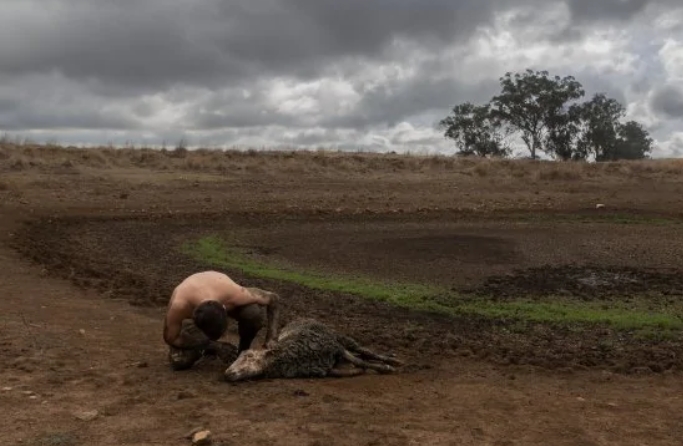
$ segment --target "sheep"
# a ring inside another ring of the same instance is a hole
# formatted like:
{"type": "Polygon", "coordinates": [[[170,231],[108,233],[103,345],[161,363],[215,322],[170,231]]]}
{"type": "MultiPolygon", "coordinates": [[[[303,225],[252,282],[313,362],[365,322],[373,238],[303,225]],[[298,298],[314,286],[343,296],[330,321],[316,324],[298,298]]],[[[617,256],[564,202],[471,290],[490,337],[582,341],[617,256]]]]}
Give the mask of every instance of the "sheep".
{"type": "Polygon", "coordinates": [[[397,371],[394,367],[402,365],[401,361],[375,353],[359,345],[354,339],[336,332],[315,319],[303,318],[294,321],[285,326],[280,333],[273,348],[260,350],[252,349],[243,351],[239,356],[224,372],[224,380],[233,382],[257,378],[279,378],[332,377],[349,377],[362,374],[367,369],[372,369],[382,374],[397,371]],[[345,361],[359,367],[345,370],[337,367],[345,361]],[[353,352],[363,358],[381,362],[373,363],[356,357],[353,352]]]}

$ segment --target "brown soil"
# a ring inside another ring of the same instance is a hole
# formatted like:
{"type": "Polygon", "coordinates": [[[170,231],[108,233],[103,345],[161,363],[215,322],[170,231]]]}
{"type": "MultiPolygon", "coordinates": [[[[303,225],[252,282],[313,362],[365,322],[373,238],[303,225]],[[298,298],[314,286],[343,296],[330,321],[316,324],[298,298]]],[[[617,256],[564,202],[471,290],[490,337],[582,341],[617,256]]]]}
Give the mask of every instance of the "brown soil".
{"type": "MultiPolygon", "coordinates": [[[[301,216],[287,223],[270,215],[233,216],[216,214],[169,217],[150,216],[121,219],[80,217],[64,219],[50,218],[33,222],[16,236],[15,246],[31,258],[83,288],[94,288],[103,294],[126,298],[138,305],[164,305],[176,283],[194,271],[210,268],[178,252],[182,242],[202,235],[225,232],[234,237],[261,243],[255,251],[262,257],[282,253],[302,264],[327,265],[327,269],[401,279],[409,277],[422,282],[458,286],[457,273],[482,278],[475,290],[495,298],[530,293],[559,294],[602,300],[608,291],[622,299],[634,294],[665,292],[668,299],[681,290],[681,274],[620,269],[621,274],[604,267],[596,272],[586,267],[537,268],[491,277],[492,268],[504,272],[525,263],[525,240],[535,228],[497,232],[492,228],[465,228],[469,235],[458,235],[459,225],[421,221],[420,216],[402,216],[400,220],[368,215],[346,223],[341,216],[318,216],[315,222],[301,222],[301,216]],[[475,242],[480,241],[483,249],[477,253],[475,242]],[[424,233],[449,234],[428,236],[424,233]]],[[[499,364],[531,364],[554,369],[596,367],[616,372],[664,371],[683,367],[683,343],[680,339],[654,340],[602,326],[581,329],[534,324],[472,316],[450,317],[407,311],[350,295],[312,290],[296,285],[246,277],[238,271],[227,271],[236,281],[278,291],[287,302],[282,323],[297,315],[313,316],[381,349],[401,353],[417,368],[440,357],[475,356],[499,364]]],[[[536,256],[556,263],[565,260],[572,252],[540,249],[536,256]]],[[[603,244],[616,244],[614,227],[590,232],[603,244]]],[[[562,231],[545,229],[546,236],[565,246],[578,238],[572,230],[567,241],[558,240],[562,231]]],[[[680,229],[675,227],[657,231],[663,245],[680,229]]],[[[612,254],[619,259],[631,244],[620,242],[612,254]]],[[[674,255],[657,261],[675,265],[682,260],[674,255]]],[[[649,237],[651,249],[656,249],[657,237],[649,237]]]]}
{"type": "Polygon", "coordinates": [[[639,178],[607,184],[604,194],[620,204],[614,213],[644,216],[645,222],[630,224],[613,221],[606,212],[597,222],[581,194],[563,195],[575,176],[563,176],[543,188],[552,205],[544,212],[514,183],[504,198],[484,180],[468,176],[441,182],[416,174],[408,188],[399,177],[364,179],[359,183],[370,187],[358,195],[358,181],[341,175],[323,180],[317,172],[291,180],[279,174],[236,179],[189,177],[112,168],[58,174],[29,168],[4,176],[0,196],[0,293],[1,327],[0,398],[5,409],[1,423],[3,444],[51,445],[112,444],[141,445],[191,443],[184,436],[196,426],[212,430],[216,444],[317,444],[674,445],[681,443],[681,347],[672,340],[649,344],[600,329],[577,331],[535,325],[520,332],[502,322],[414,313],[346,295],[316,292],[301,287],[232,274],[238,281],[279,291],[287,303],[284,320],[297,315],[315,316],[341,329],[375,350],[395,352],[411,364],[402,373],[345,379],[264,381],[230,385],[219,380],[222,365],[211,359],[184,373],[170,372],[160,335],[163,307],[174,284],[188,273],[205,267],[176,251],[181,241],[217,231],[260,255],[302,266],[477,290],[500,298],[518,292],[542,295],[554,289],[576,298],[591,299],[641,293],[646,283],[651,296],[678,299],[681,293],[681,224],[663,207],[683,200],[674,178],[652,190],[638,186],[639,178]],[[450,196],[455,184],[461,193],[480,194],[453,207],[450,196]],[[570,221],[557,213],[576,215],[576,209],[586,209],[587,221],[570,221]],[[79,420],[76,414],[97,409],[95,420],[79,420]],[[649,224],[647,219],[667,219],[667,224],[649,224]]]}

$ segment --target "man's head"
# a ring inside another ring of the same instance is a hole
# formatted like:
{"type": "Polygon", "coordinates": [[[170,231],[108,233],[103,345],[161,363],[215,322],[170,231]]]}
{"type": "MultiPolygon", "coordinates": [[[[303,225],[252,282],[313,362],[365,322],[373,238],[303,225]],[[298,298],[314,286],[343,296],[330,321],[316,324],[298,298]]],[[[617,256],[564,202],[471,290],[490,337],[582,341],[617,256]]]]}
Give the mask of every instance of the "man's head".
{"type": "Polygon", "coordinates": [[[226,331],[228,322],[226,308],[219,302],[210,300],[201,303],[193,312],[193,318],[194,324],[212,340],[217,341],[226,331]]]}

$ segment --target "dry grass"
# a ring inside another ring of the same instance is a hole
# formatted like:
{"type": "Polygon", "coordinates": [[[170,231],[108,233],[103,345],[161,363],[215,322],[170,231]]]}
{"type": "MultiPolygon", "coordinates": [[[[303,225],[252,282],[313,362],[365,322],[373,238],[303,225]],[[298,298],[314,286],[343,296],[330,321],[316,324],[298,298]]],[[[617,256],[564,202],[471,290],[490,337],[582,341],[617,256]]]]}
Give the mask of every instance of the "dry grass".
{"type": "Polygon", "coordinates": [[[189,150],[185,149],[117,148],[110,147],[84,148],[10,142],[0,139],[0,171],[13,171],[36,170],[54,172],[75,172],[85,169],[143,169],[157,171],[181,171],[211,173],[229,176],[248,174],[266,175],[270,174],[353,175],[387,175],[412,173],[429,175],[448,174],[487,178],[492,181],[506,179],[527,181],[535,183],[554,182],[573,182],[583,180],[620,179],[647,179],[679,181],[683,172],[683,159],[627,161],[601,163],[534,161],[524,159],[516,160],[492,160],[439,155],[431,156],[404,154],[355,153],[323,150],[308,151],[254,150],[211,150],[207,149],[189,150]]]}

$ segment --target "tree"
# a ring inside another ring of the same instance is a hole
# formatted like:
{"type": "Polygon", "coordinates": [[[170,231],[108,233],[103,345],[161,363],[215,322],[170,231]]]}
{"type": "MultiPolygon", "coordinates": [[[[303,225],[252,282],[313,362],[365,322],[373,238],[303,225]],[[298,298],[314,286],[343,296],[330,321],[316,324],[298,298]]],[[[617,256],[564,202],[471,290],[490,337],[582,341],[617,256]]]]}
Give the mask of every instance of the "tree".
{"type": "Polygon", "coordinates": [[[612,160],[623,159],[642,159],[647,157],[652,150],[654,141],[640,123],[633,121],[629,121],[622,125],[619,125],[618,138],[614,153],[610,154],[612,160]]]}
{"type": "Polygon", "coordinates": [[[593,154],[596,161],[615,161],[621,159],[644,159],[652,149],[653,141],[642,125],[634,121],[629,121],[623,124],[619,121],[625,116],[625,108],[615,100],[607,97],[603,94],[596,94],[591,100],[583,104],[580,109],[581,119],[581,133],[577,143],[575,151],[577,155],[584,159],[593,154]]]}
{"type": "Polygon", "coordinates": [[[571,76],[550,78],[547,71],[535,71],[528,69],[522,74],[507,73],[500,80],[502,88],[502,92],[491,100],[492,112],[494,118],[507,123],[511,128],[521,133],[521,137],[530,152],[532,160],[537,158],[537,152],[546,150],[544,143],[549,140],[560,147],[563,154],[566,149],[563,142],[569,136],[560,130],[576,117],[569,114],[569,102],[581,98],[585,93],[580,83],[571,76]]]}
{"type": "Polygon", "coordinates": [[[601,160],[610,154],[615,153],[618,136],[618,130],[619,120],[625,115],[625,108],[615,100],[607,97],[603,94],[595,94],[592,99],[581,105],[579,112],[581,119],[581,134],[577,143],[576,151],[578,156],[584,159],[593,153],[596,160],[601,160]]]}
{"type": "Polygon", "coordinates": [[[573,103],[566,112],[550,115],[545,121],[546,133],[544,140],[544,150],[556,158],[565,161],[572,159],[577,160],[586,159],[576,150],[581,128],[581,106],[573,103]]]}
{"type": "Polygon", "coordinates": [[[501,122],[492,118],[489,105],[478,106],[468,102],[453,107],[452,116],[448,116],[439,122],[439,126],[445,130],[445,137],[453,139],[461,154],[468,156],[475,155],[483,157],[505,157],[510,153],[510,149],[505,143],[501,133],[502,127],[501,122]]]}
{"type": "Polygon", "coordinates": [[[454,107],[451,115],[439,122],[440,126],[445,129],[445,137],[453,139],[463,155],[494,156],[507,156],[511,151],[506,141],[508,136],[518,135],[529,150],[532,159],[536,159],[539,151],[561,160],[586,160],[592,157],[597,161],[644,158],[652,149],[653,141],[646,130],[636,121],[621,122],[625,116],[625,108],[617,101],[601,93],[584,102],[577,101],[585,95],[582,85],[571,76],[562,78],[558,76],[550,77],[546,71],[533,71],[529,69],[520,74],[506,73],[500,80],[502,91],[487,104],[478,106],[467,102],[454,107]]]}

